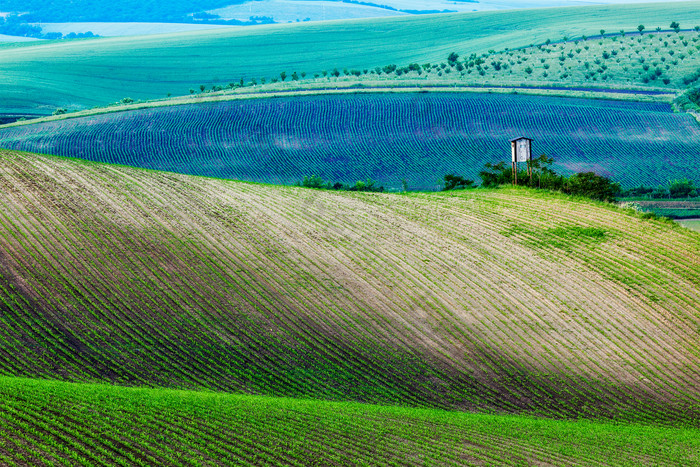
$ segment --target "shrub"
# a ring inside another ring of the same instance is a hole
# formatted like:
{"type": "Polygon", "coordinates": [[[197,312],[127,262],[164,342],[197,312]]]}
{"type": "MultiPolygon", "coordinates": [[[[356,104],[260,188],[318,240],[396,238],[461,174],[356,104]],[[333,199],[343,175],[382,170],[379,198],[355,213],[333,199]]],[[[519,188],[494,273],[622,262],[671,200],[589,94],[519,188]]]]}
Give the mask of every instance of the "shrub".
{"type": "Polygon", "coordinates": [[[448,174],[444,176],[444,186],[442,191],[446,191],[458,189],[474,188],[474,181],[466,179],[458,175],[454,174],[448,174]]]}
{"type": "Polygon", "coordinates": [[[325,181],[323,178],[317,175],[313,175],[309,176],[305,176],[301,182],[297,185],[309,188],[324,189],[329,189],[332,187],[330,182],[325,181]]]}
{"type": "Polygon", "coordinates": [[[652,191],[651,196],[652,198],[657,199],[665,198],[669,197],[669,192],[662,186],[660,185],[652,191]]]}
{"type": "Polygon", "coordinates": [[[302,181],[297,183],[297,186],[318,189],[352,191],[381,192],[385,192],[385,187],[376,185],[376,181],[369,179],[365,181],[358,181],[353,185],[348,185],[338,182],[334,183],[330,181],[326,181],[321,177],[317,175],[312,175],[310,176],[305,176],[302,181]]]}
{"type": "Polygon", "coordinates": [[[695,186],[693,181],[686,179],[679,180],[675,180],[670,183],[669,190],[669,194],[671,198],[680,198],[697,197],[698,194],[695,186]]]}
{"type": "Polygon", "coordinates": [[[564,187],[564,191],[569,194],[590,197],[588,198],[604,201],[612,201],[618,196],[621,190],[619,183],[613,182],[608,178],[604,176],[598,175],[593,172],[584,172],[571,175],[566,181],[564,187]]]}

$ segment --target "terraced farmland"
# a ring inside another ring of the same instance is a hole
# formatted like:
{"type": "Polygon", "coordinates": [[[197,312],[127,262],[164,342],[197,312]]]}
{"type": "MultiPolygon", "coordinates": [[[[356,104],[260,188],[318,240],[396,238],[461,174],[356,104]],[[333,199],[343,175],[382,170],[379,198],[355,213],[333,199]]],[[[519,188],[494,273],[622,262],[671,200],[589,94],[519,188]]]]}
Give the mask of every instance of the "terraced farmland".
{"type": "Polygon", "coordinates": [[[689,465],[699,462],[700,438],[693,428],[668,428],[581,421],[562,421],[499,415],[483,415],[356,404],[167,390],[139,389],[3,378],[0,382],[0,462],[8,464],[27,463],[33,465],[264,465],[302,466],[373,465],[381,466],[404,465],[615,465],[689,465]]]}
{"type": "Polygon", "coordinates": [[[1,147],[184,173],[270,183],[292,184],[313,173],[331,180],[352,183],[370,178],[397,190],[405,179],[410,189],[435,189],[447,173],[456,172],[476,180],[485,163],[510,159],[509,139],[523,134],[535,139],[533,151],[555,157],[555,166],[564,173],[593,170],[631,187],[642,184],[654,186],[678,178],[700,179],[696,162],[686,155],[700,151],[700,128],[690,115],[672,113],[668,105],[511,95],[433,93],[425,94],[323,96],[264,99],[162,107],[18,126],[0,129],[1,147]]]}
{"type": "Polygon", "coordinates": [[[673,223],[656,222],[612,207],[529,190],[504,190],[402,195],[332,192],[217,180],[2,150],[0,158],[0,375],[96,382],[366,402],[418,407],[697,425],[700,393],[700,314],[700,236],[673,223]]]}

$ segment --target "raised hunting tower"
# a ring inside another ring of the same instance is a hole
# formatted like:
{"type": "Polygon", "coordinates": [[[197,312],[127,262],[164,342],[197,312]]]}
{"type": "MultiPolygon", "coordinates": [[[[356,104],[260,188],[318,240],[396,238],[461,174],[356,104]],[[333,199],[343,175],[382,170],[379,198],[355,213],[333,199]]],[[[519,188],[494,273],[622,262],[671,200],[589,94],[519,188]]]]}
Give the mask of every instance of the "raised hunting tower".
{"type": "Polygon", "coordinates": [[[531,165],[532,157],[532,152],[531,148],[532,144],[532,139],[523,136],[510,140],[511,144],[512,162],[513,184],[517,186],[518,163],[523,162],[527,163],[527,172],[530,179],[532,176],[532,169],[531,165]]]}

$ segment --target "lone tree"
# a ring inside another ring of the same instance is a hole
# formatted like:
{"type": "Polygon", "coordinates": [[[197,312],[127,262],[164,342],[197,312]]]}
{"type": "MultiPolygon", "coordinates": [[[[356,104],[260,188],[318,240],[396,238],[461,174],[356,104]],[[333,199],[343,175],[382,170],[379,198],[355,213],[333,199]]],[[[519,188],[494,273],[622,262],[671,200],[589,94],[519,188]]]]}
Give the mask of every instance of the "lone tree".
{"type": "Polygon", "coordinates": [[[679,32],[680,30],[680,26],[678,22],[674,21],[670,24],[670,28],[676,30],[674,31],[679,32]]]}
{"type": "Polygon", "coordinates": [[[641,24],[637,26],[637,30],[639,31],[640,35],[643,34],[643,30],[645,29],[645,26],[641,24]]]}

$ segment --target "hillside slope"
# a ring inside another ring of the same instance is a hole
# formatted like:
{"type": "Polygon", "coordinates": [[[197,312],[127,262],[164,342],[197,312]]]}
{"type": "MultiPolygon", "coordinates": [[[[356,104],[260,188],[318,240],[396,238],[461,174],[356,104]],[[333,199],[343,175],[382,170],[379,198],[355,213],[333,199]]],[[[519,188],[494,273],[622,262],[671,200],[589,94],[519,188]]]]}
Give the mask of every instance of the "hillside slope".
{"type": "Polygon", "coordinates": [[[696,465],[700,460],[700,437],[695,429],[684,427],[654,427],[631,424],[552,420],[530,417],[459,413],[443,411],[268,397],[53,382],[0,377],[0,462],[7,465],[156,465],[230,465],[327,466],[369,465],[377,466],[544,465],[696,465]]]}
{"type": "Polygon", "coordinates": [[[700,379],[700,267],[700,236],[676,225],[646,220],[604,206],[531,191],[503,190],[440,194],[391,195],[329,192],[232,182],[5,151],[0,152],[0,375],[214,390],[515,413],[697,422],[700,379]]]}
{"type": "Polygon", "coordinates": [[[0,128],[0,147],[176,172],[267,183],[294,184],[311,175],[351,184],[370,178],[390,189],[399,190],[405,183],[410,189],[434,190],[443,184],[443,175],[454,172],[476,181],[486,162],[508,161],[510,139],[524,134],[534,139],[533,151],[555,158],[555,169],[562,173],[595,171],[629,187],[641,185],[655,186],[686,177],[700,181],[700,172],[695,161],[686,155],[699,152],[700,128],[689,114],[672,112],[668,104],[659,104],[534,96],[439,92],[418,93],[314,96],[258,99],[158,107],[0,128]]]}
{"type": "Polygon", "coordinates": [[[0,113],[49,114],[58,107],[77,109],[106,104],[128,96],[135,98],[162,98],[169,92],[178,95],[202,84],[209,86],[244,79],[278,77],[281,71],[315,73],[336,68],[371,68],[392,63],[401,64],[443,61],[452,51],[475,53],[519,47],[565,36],[594,35],[602,28],[610,31],[635,29],[640,22],[649,27],[667,27],[671,21],[679,21],[684,28],[700,24],[700,5],[696,2],[637,4],[437,15],[299,24],[290,24],[163,35],[45,43],[18,47],[0,47],[0,79],[5,84],[0,91],[0,113]]]}

